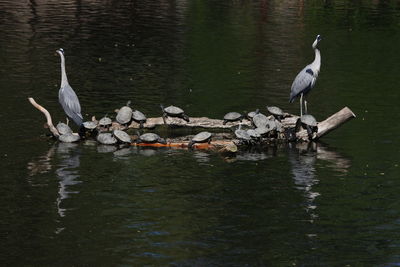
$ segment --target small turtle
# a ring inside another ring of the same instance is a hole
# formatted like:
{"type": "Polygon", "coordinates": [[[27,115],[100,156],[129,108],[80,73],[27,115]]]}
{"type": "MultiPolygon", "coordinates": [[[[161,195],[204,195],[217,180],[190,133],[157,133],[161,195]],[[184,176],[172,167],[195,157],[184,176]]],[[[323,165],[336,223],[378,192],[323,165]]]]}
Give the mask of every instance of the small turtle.
{"type": "Polygon", "coordinates": [[[230,112],[226,114],[225,114],[223,119],[224,119],[223,124],[224,126],[227,122],[242,121],[243,117],[240,113],[236,112],[230,112]]]}
{"type": "Polygon", "coordinates": [[[112,145],[117,143],[117,139],[110,133],[100,133],[99,135],[98,133],[97,140],[98,142],[105,145],[112,145]]]}
{"type": "Polygon", "coordinates": [[[162,138],[156,134],[154,133],[146,133],[142,135],[141,136],[139,132],[138,134],[138,139],[135,141],[138,143],[156,143],[167,144],[167,142],[162,138]]]}
{"type": "Polygon", "coordinates": [[[212,134],[209,132],[204,131],[195,135],[191,140],[188,145],[189,148],[192,148],[195,142],[196,143],[206,143],[206,142],[210,143],[211,141],[212,134]]]}
{"type": "Polygon", "coordinates": [[[258,139],[262,136],[261,135],[258,131],[255,130],[257,129],[248,129],[247,131],[247,135],[248,133],[250,137],[254,139],[258,139]]]}
{"type": "Polygon", "coordinates": [[[132,113],[132,119],[136,122],[140,123],[140,128],[143,128],[143,124],[145,123],[147,119],[145,115],[141,112],[137,110],[134,110],[132,113]]]}
{"type": "Polygon", "coordinates": [[[260,128],[268,126],[267,125],[269,120],[268,119],[264,114],[260,113],[259,113],[255,115],[254,115],[253,119],[253,123],[256,128],[260,128]]]}
{"type": "Polygon", "coordinates": [[[311,115],[304,115],[297,121],[296,126],[296,133],[299,128],[299,124],[301,124],[301,126],[307,130],[308,135],[311,140],[312,138],[314,133],[318,132],[318,128],[316,118],[311,115]]]}
{"type": "Polygon", "coordinates": [[[121,130],[114,130],[113,133],[113,135],[119,142],[124,143],[131,143],[132,141],[132,137],[131,139],[130,135],[125,132],[121,130]]]}
{"type": "Polygon", "coordinates": [[[99,120],[99,123],[98,123],[100,127],[108,128],[112,125],[112,121],[107,115],[105,116],[99,120]]]}
{"type": "Polygon", "coordinates": [[[130,107],[131,101],[128,101],[126,105],[126,106],[121,107],[118,112],[116,117],[116,121],[122,125],[127,125],[132,119],[132,110],[130,107]]]}
{"type": "Polygon", "coordinates": [[[276,120],[281,121],[284,117],[284,113],[279,107],[273,106],[267,106],[267,108],[268,112],[272,114],[276,120]]]}
{"type": "Polygon", "coordinates": [[[191,121],[190,120],[189,118],[184,112],[181,108],[177,107],[172,105],[164,108],[163,104],[159,106],[161,107],[163,113],[162,118],[163,116],[164,124],[166,124],[166,117],[176,117],[184,119],[187,122],[191,121]]]}
{"type": "Polygon", "coordinates": [[[240,124],[238,129],[234,132],[236,137],[242,142],[249,143],[251,141],[251,137],[247,132],[246,130],[242,130],[241,128],[241,124],[240,124]]]}
{"type": "Polygon", "coordinates": [[[60,122],[56,125],[56,128],[60,134],[61,135],[68,134],[72,134],[72,131],[70,127],[67,124],[60,122]]]}
{"type": "Polygon", "coordinates": [[[87,121],[83,123],[84,128],[89,131],[94,131],[92,130],[96,129],[97,125],[97,122],[95,121],[87,121]]]}
{"type": "Polygon", "coordinates": [[[247,119],[251,121],[252,121],[252,120],[254,116],[255,115],[259,113],[259,109],[255,109],[257,110],[249,112],[247,114],[247,119]]]}
{"type": "Polygon", "coordinates": [[[265,127],[269,129],[271,131],[277,130],[277,126],[279,122],[277,124],[277,121],[276,121],[272,119],[273,120],[267,120],[267,123],[265,127]]]}
{"type": "Polygon", "coordinates": [[[271,131],[269,128],[265,127],[261,127],[254,129],[260,136],[263,136],[267,134],[271,131]]]}
{"type": "Polygon", "coordinates": [[[63,135],[59,136],[59,141],[66,143],[70,143],[79,141],[80,140],[80,136],[78,135],[76,135],[72,133],[67,133],[65,134],[61,134],[63,135]]]}

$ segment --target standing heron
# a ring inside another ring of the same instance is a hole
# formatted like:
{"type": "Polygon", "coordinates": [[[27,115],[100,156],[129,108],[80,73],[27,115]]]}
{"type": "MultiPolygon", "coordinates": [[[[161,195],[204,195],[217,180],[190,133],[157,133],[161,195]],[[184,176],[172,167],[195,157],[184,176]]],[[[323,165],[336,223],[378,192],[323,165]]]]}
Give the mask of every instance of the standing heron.
{"type": "Polygon", "coordinates": [[[55,51],[60,55],[61,61],[61,85],[59,91],[59,102],[63,108],[67,116],[71,119],[81,128],[83,123],[83,118],[81,114],[81,108],[79,100],[76,94],[70,85],[69,85],[66,73],[65,67],[65,63],[64,50],[61,48],[55,51]]]}
{"type": "Polygon", "coordinates": [[[315,40],[312,45],[315,52],[315,58],[313,62],[301,70],[296,77],[291,87],[290,102],[291,103],[300,95],[300,109],[301,117],[303,114],[302,110],[303,102],[303,96],[304,98],[304,102],[305,112],[307,115],[307,105],[306,96],[309,92],[314,86],[318,76],[320,70],[321,64],[321,57],[319,49],[316,47],[321,40],[321,36],[318,34],[315,40]]]}

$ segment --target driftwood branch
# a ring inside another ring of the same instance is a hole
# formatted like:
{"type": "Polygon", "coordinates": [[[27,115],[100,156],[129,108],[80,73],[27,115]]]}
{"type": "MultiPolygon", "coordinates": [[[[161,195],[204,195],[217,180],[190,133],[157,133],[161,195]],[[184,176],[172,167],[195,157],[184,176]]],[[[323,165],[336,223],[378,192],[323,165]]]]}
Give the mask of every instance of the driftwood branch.
{"type": "MultiPolygon", "coordinates": [[[[334,114],[318,124],[318,131],[315,135],[314,133],[313,139],[318,139],[327,134],[333,130],[337,128],[349,120],[356,117],[356,115],[347,107],[346,107],[334,114]]],[[[308,141],[308,135],[306,130],[302,130],[297,133],[297,137],[302,140],[308,141]]]]}
{"type": "Polygon", "coordinates": [[[32,97],[28,98],[29,102],[37,109],[42,112],[45,116],[47,121],[47,124],[49,128],[53,135],[57,137],[61,135],[59,133],[58,131],[54,126],[52,122],[52,119],[50,113],[42,106],[37,103],[36,102],[32,97]]]}

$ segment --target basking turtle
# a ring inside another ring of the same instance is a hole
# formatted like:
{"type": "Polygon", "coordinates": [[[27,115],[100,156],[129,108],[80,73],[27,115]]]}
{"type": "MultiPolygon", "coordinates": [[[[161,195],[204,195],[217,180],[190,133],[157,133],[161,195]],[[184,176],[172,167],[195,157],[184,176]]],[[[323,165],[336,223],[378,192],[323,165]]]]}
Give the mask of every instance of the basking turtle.
{"type": "Polygon", "coordinates": [[[248,128],[247,133],[251,138],[256,139],[262,138],[261,137],[261,135],[259,131],[256,131],[256,129],[249,129],[248,128]]]}
{"type": "Polygon", "coordinates": [[[105,116],[99,120],[99,123],[98,123],[100,127],[108,128],[112,125],[112,121],[107,115],[105,116]]]}
{"type": "Polygon", "coordinates": [[[138,143],[156,143],[167,144],[167,142],[162,138],[156,134],[154,133],[146,133],[142,135],[139,134],[141,133],[137,133],[138,135],[138,139],[135,141],[138,143]]]}
{"type": "Polygon", "coordinates": [[[97,122],[95,121],[87,121],[83,123],[84,128],[88,131],[94,131],[92,130],[96,129],[97,125],[97,122]]]}
{"type": "Polygon", "coordinates": [[[268,112],[272,114],[276,120],[281,121],[284,117],[284,113],[279,107],[273,106],[267,106],[267,108],[268,112]]]}
{"type": "Polygon", "coordinates": [[[56,125],[56,128],[60,134],[61,135],[68,134],[72,134],[72,131],[70,127],[67,124],[60,122],[56,125]]]}
{"type": "Polygon", "coordinates": [[[206,142],[210,143],[211,141],[212,134],[209,132],[204,131],[195,135],[191,140],[188,145],[189,148],[192,148],[195,142],[196,143],[206,143],[206,142]]]}
{"type": "Polygon", "coordinates": [[[251,137],[247,132],[246,130],[242,130],[241,128],[241,124],[240,124],[238,129],[234,132],[236,137],[242,142],[249,143],[251,141],[251,137]]]}
{"type": "Polygon", "coordinates": [[[267,134],[271,131],[269,128],[265,127],[258,127],[260,128],[255,128],[254,131],[255,131],[261,136],[263,136],[267,134]]]}
{"type": "Polygon", "coordinates": [[[145,123],[147,119],[145,115],[141,112],[137,110],[134,110],[132,113],[132,119],[136,122],[140,124],[140,128],[143,128],[143,124],[145,123]]]}
{"type": "Polygon", "coordinates": [[[80,140],[80,136],[78,135],[76,135],[72,133],[65,133],[67,134],[63,134],[59,136],[59,141],[66,143],[70,143],[79,141],[80,140]]]}
{"type": "Polygon", "coordinates": [[[112,145],[117,143],[117,139],[110,133],[100,133],[99,135],[98,133],[97,140],[98,142],[105,145],[112,145]]]}
{"type": "Polygon", "coordinates": [[[264,114],[260,113],[259,113],[255,115],[254,115],[253,119],[253,123],[256,128],[260,128],[268,126],[267,125],[269,120],[268,119],[264,114]]]}
{"type": "Polygon", "coordinates": [[[227,122],[242,121],[243,117],[240,113],[236,112],[230,112],[226,114],[225,114],[223,119],[224,121],[223,120],[223,124],[224,126],[227,122]]]}
{"type": "Polygon", "coordinates": [[[259,113],[259,109],[255,109],[257,110],[249,112],[247,114],[247,119],[251,121],[252,121],[253,117],[257,114],[259,113]]]}
{"type": "Polygon", "coordinates": [[[312,138],[314,133],[318,132],[318,128],[316,119],[312,115],[306,114],[308,115],[304,115],[299,119],[298,120],[296,124],[296,132],[299,128],[299,124],[301,124],[301,126],[307,130],[308,135],[311,140],[312,138]]]}
{"type": "Polygon", "coordinates": [[[114,130],[113,132],[113,136],[121,143],[129,143],[129,145],[132,141],[131,137],[130,136],[130,135],[125,132],[121,130],[114,130]]]}
{"type": "Polygon", "coordinates": [[[116,117],[116,121],[122,125],[127,125],[132,119],[132,110],[130,107],[131,101],[128,101],[126,105],[126,106],[121,107],[118,112],[116,117]]]}
{"type": "Polygon", "coordinates": [[[185,111],[180,108],[172,105],[164,108],[163,104],[159,106],[161,107],[163,113],[162,117],[163,117],[164,124],[166,124],[166,117],[176,117],[184,119],[187,122],[191,121],[190,120],[188,116],[183,112],[185,111]]]}
{"type": "Polygon", "coordinates": [[[265,127],[267,128],[271,131],[277,130],[277,121],[276,121],[272,119],[273,120],[267,120],[267,123],[265,127]]]}

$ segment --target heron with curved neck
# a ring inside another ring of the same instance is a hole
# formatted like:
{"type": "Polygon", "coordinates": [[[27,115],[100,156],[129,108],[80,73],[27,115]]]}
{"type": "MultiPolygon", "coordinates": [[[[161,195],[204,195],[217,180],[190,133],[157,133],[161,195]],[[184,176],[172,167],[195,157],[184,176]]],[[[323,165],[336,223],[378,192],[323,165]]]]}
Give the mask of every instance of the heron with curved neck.
{"type": "Polygon", "coordinates": [[[290,98],[289,100],[291,104],[297,97],[300,97],[300,111],[301,117],[303,114],[303,97],[304,101],[305,114],[307,114],[307,104],[306,97],[310,91],[314,86],[319,74],[321,65],[321,57],[319,49],[316,47],[321,40],[321,36],[318,34],[315,40],[312,45],[313,50],[314,48],[315,56],[314,61],[301,70],[296,77],[292,84],[290,98]]]}
{"type": "Polygon", "coordinates": [[[65,63],[64,50],[61,48],[55,51],[60,55],[61,61],[61,85],[59,91],[59,102],[63,108],[63,109],[67,116],[71,119],[81,128],[83,123],[83,118],[81,114],[81,108],[79,100],[76,94],[70,85],[69,85],[65,68],[65,63]]]}

